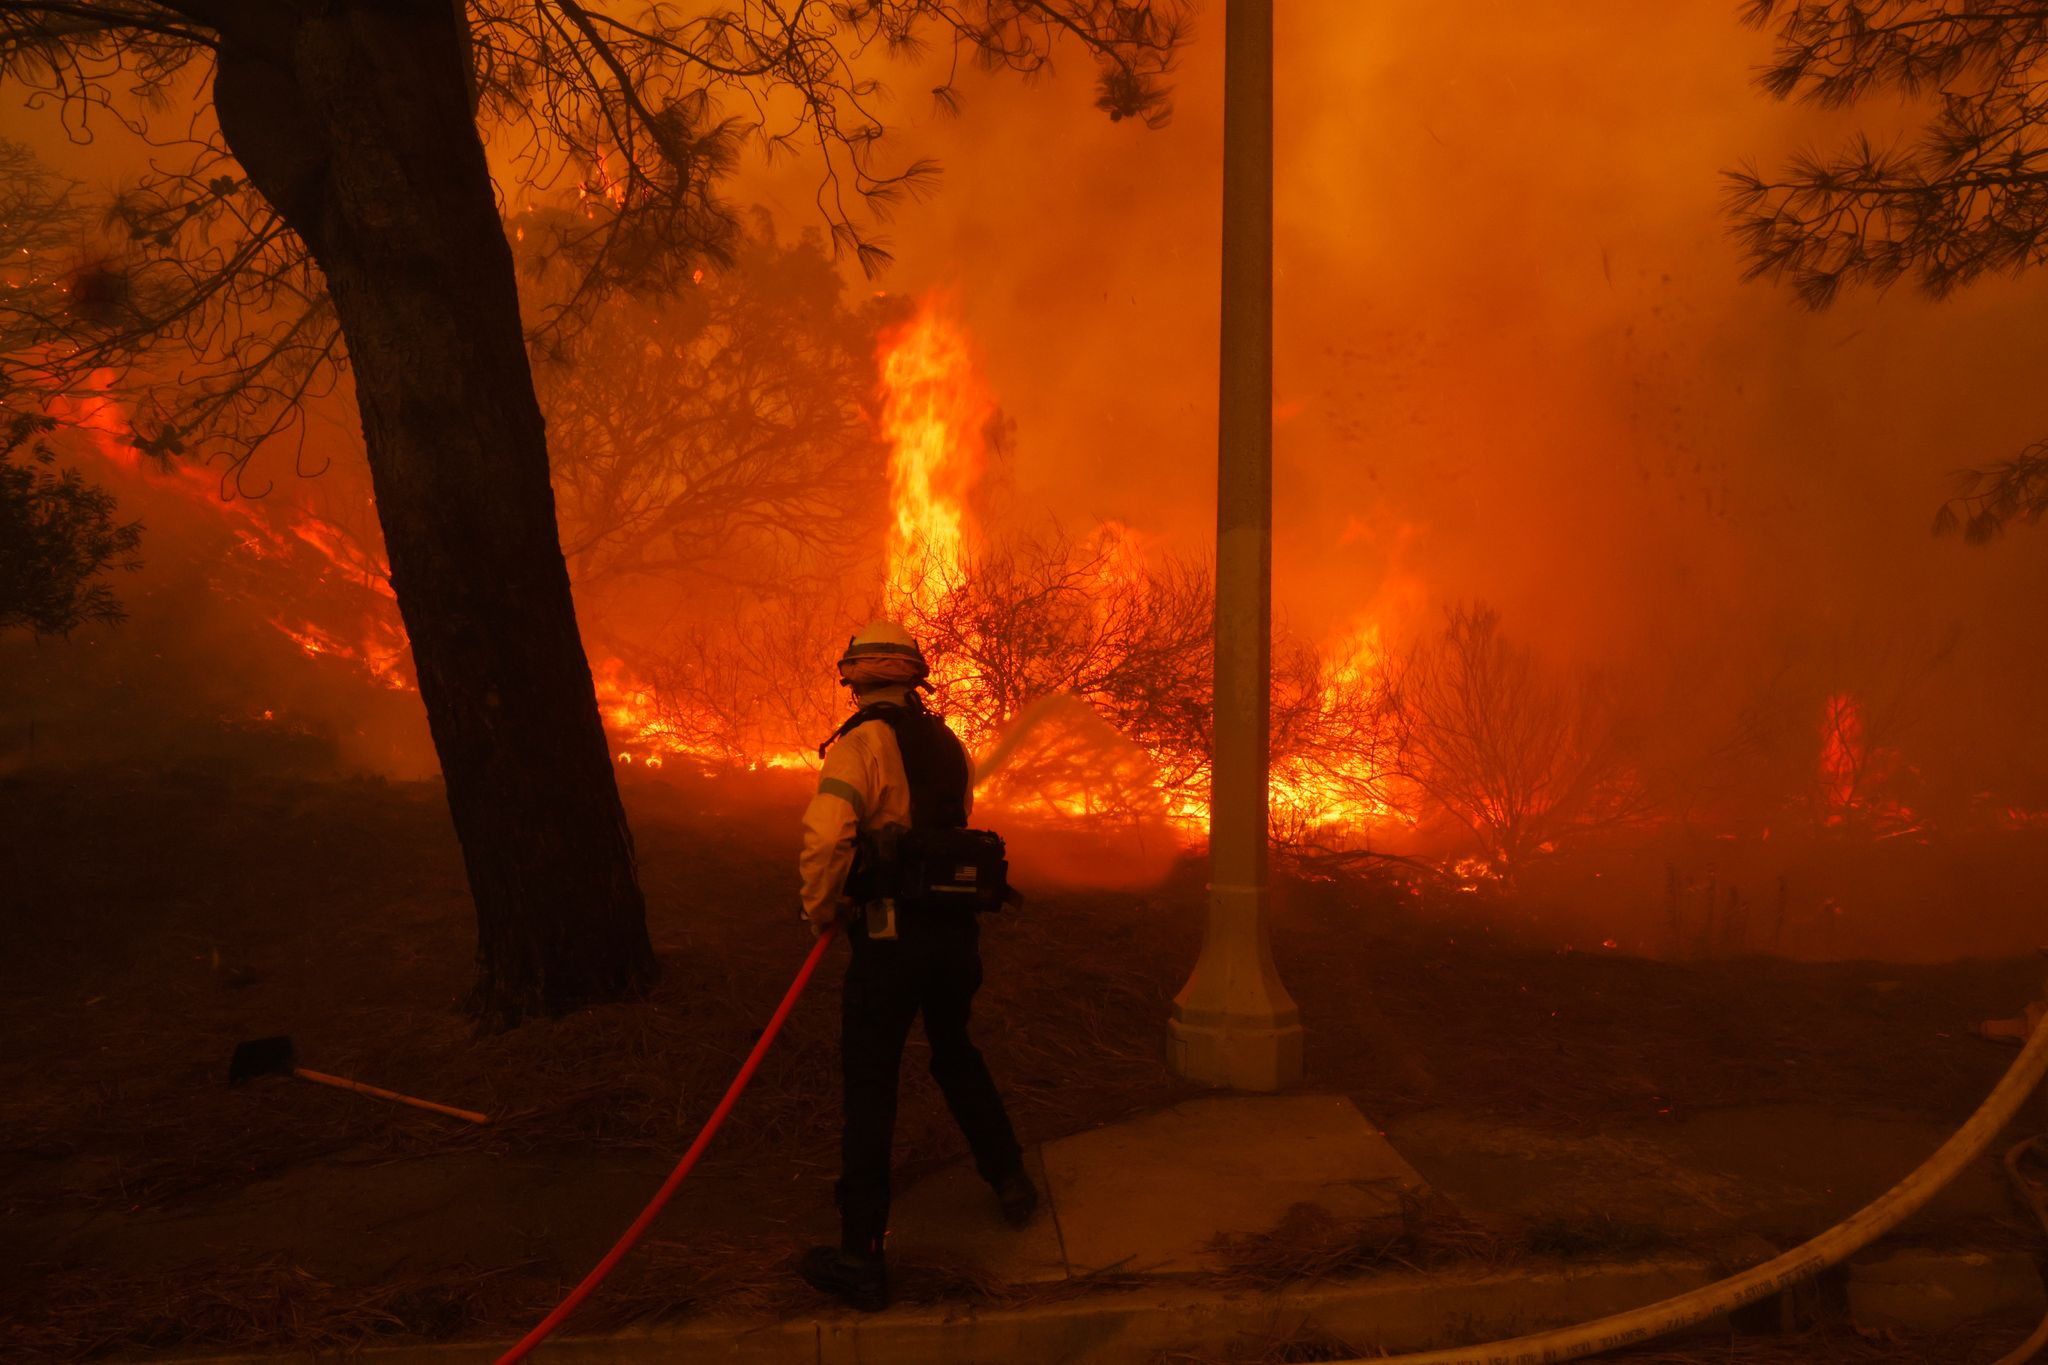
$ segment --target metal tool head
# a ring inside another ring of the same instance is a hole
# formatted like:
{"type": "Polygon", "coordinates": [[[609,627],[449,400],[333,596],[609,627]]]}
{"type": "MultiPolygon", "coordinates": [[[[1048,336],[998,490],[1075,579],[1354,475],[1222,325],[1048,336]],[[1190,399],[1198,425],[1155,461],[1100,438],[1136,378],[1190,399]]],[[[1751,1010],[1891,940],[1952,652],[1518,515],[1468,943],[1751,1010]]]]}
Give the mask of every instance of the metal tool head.
{"type": "Polygon", "coordinates": [[[228,1080],[230,1086],[259,1075],[288,1074],[296,1067],[293,1040],[287,1035],[241,1042],[235,1050],[230,1065],[228,1080]]]}

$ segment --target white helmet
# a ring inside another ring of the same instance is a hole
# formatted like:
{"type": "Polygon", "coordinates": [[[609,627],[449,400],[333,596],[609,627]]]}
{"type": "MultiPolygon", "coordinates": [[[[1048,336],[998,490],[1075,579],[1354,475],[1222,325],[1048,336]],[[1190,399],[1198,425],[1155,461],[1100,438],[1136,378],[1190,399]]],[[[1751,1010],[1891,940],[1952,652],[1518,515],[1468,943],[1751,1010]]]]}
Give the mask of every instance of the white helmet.
{"type": "Polygon", "coordinates": [[[843,685],[856,687],[923,684],[931,670],[914,638],[899,624],[885,619],[871,622],[853,635],[837,664],[843,685]]]}

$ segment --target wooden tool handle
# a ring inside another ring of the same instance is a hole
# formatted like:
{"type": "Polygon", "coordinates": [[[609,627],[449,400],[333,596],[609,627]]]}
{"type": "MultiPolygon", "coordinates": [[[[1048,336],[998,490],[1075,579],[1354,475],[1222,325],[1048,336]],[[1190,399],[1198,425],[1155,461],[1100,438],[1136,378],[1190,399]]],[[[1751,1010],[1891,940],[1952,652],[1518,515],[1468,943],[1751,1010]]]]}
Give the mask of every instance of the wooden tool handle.
{"type": "Polygon", "coordinates": [[[478,1124],[486,1124],[490,1121],[488,1115],[453,1107],[399,1093],[364,1083],[303,1068],[294,1068],[293,1075],[309,1081],[359,1092],[415,1107],[462,1119],[478,1124]]]}

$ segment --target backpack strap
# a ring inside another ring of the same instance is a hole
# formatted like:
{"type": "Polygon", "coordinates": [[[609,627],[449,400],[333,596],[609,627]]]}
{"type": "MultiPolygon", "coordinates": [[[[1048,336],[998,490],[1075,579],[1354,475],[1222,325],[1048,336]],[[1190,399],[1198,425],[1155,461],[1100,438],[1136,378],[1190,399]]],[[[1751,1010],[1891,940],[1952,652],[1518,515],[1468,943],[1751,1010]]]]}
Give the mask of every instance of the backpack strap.
{"type": "Polygon", "coordinates": [[[855,729],[869,721],[883,719],[879,712],[897,708],[877,707],[865,707],[858,710],[845,721],[824,741],[818,747],[818,755],[822,759],[833,744],[855,729]]]}
{"type": "Polygon", "coordinates": [[[970,779],[970,768],[964,747],[941,718],[927,710],[914,692],[905,705],[867,706],[855,712],[819,748],[820,757],[841,737],[872,720],[887,724],[896,736],[909,785],[913,828],[965,828],[967,821],[966,797],[970,779]]]}
{"type": "Polygon", "coordinates": [[[905,708],[882,708],[878,718],[889,724],[896,736],[910,790],[912,829],[959,829],[967,827],[967,794],[971,771],[964,747],[941,718],[919,706],[915,711],[905,708]]]}

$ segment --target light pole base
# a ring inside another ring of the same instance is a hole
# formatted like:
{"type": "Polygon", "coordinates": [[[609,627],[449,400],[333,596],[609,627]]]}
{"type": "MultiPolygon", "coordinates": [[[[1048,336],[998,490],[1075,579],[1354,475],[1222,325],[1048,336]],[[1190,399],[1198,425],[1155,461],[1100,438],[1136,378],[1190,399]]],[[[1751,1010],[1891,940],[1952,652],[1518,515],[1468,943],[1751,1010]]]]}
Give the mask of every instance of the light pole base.
{"type": "Polygon", "coordinates": [[[1201,953],[1187,982],[1174,1000],[1169,1026],[1169,1066],[1176,1075],[1198,1083],[1245,1091],[1271,1091],[1300,1082],[1304,1074],[1303,1038],[1298,1007],[1280,980],[1271,952],[1266,917],[1266,888],[1256,882],[1212,883],[1209,896],[1209,917],[1201,953]]]}
{"type": "Polygon", "coordinates": [[[1243,1091],[1271,1092],[1299,1082],[1304,1074],[1303,1033],[1299,1022],[1277,1023],[1269,1017],[1241,1017],[1198,1023],[1184,1020],[1178,1005],[1169,1023],[1169,1065],[1176,1076],[1199,1083],[1243,1091]]]}

